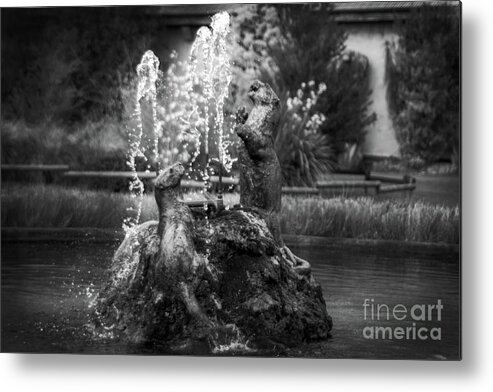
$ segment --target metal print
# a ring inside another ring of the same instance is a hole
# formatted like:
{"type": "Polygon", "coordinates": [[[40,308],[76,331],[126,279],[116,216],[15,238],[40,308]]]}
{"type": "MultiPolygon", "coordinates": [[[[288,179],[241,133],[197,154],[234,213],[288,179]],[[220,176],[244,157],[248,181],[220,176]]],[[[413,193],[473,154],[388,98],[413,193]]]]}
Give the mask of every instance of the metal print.
{"type": "Polygon", "coordinates": [[[124,354],[459,360],[461,356],[460,255],[460,3],[454,1],[283,4],[182,5],[115,7],[2,8],[1,12],[2,101],[1,150],[1,348],[2,352],[45,353],[124,354]]]}

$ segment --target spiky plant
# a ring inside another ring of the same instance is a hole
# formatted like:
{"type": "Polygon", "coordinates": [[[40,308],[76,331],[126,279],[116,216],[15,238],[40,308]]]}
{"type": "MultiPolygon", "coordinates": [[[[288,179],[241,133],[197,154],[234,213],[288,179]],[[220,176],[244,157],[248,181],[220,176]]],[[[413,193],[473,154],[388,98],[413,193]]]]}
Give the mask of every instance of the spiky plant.
{"type": "Polygon", "coordinates": [[[319,97],[326,89],[325,85],[321,84],[315,90],[315,83],[311,80],[308,84],[302,83],[301,87],[293,97],[287,95],[284,100],[285,104],[282,109],[279,130],[275,138],[275,147],[280,163],[286,185],[295,186],[314,186],[319,175],[332,171],[335,160],[335,155],[326,136],[320,133],[319,129],[326,120],[324,115],[314,110],[319,97]]]}

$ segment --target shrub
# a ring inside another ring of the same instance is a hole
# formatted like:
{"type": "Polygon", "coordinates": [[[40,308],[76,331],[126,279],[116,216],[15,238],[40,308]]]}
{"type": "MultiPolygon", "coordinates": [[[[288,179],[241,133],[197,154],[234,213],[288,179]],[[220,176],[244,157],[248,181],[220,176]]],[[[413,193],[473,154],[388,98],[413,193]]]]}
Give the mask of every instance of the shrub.
{"type": "Polygon", "coordinates": [[[445,157],[450,158],[457,164],[460,146],[459,134],[460,116],[460,33],[459,7],[445,5],[443,6],[422,6],[412,12],[410,18],[399,26],[399,39],[396,46],[387,48],[387,76],[389,83],[389,100],[402,156],[406,159],[417,158],[428,164],[445,157]]]}
{"type": "Polygon", "coordinates": [[[330,92],[322,96],[318,105],[319,110],[326,115],[327,121],[321,131],[330,137],[331,145],[338,155],[345,154],[350,146],[361,146],[364,140],[366,128],[376,120],[376,114],[369,111],[371,91],[369,84],[369,75],[370,69],[367,57],[354,51],[345,51],[330,61],[326,75],[325,81],[330,92]]]}
{"type": "Polygon", "coordinates": [[[334,154],[328,142],[327,137],[319,132],[320,128],[326,120],[325,116],[313,110],[320,96],[326,89],[326,85],[320,84],[316,89],[315,82],[311,81],[307,84],[303,83],[294,96],[289,96],[282,108],[280,119],[279,131],[275,137],[275,147],[286,185],[299,186],[314,186],[318,176],[331,170],[334,162],[334,154]]]}

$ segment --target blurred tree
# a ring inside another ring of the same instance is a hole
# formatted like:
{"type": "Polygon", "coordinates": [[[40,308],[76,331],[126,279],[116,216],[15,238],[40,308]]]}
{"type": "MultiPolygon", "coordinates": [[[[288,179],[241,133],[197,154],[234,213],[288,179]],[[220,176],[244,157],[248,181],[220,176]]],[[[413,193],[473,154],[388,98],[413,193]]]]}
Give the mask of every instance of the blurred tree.
{"type": "Polygon", "coordinates": [[[2,85],[6,87],[2,93],[2,117],[9,119],[22,119],[30,123],[44,121],[67,123],[96,121],[106,116],[120,120],[125,111],[126,90],[131,89],[136,66],[150,41],[153,23],[137,15],[128,7],[62,8],[42,9],[15,9],[2,11],[2,85]],[[13,64],[4,62],[5,57],[13,60],[13,64]]]}
{"type": "Polygon", "coordinates": [[[387,47],[387,77],[389,85],[388,98],[403,158],[410,160],[418,158],[429,164],[441,158],[451,158],[454,163],[458,164],[460,145],[459,129],[460,125],[460,12],[459,7],[446,5],[442,6],[423,6],[413,11],[408,19],[399,25],[399,39],[394,48],[387,47]]]}

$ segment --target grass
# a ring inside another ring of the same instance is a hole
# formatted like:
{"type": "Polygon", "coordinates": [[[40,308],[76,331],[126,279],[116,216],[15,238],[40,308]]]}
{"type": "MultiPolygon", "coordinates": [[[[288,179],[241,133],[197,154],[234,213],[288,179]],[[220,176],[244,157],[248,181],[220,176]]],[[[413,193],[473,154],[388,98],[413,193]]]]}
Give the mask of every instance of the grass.
{"type": "Polygon", "coordinates": [[[83,227],[116,228],[121,227],[123,217],[126,213],[126,209],[132,205],[129,195],[99,191],[89,191],[58,186],[38,185],[7,185],[3,184],[1,198],[1,219],[2,227],[10,226],[15,227],[83,227]]]}
{"type": "Polygon", "coordinates": [[[459,243],[460,237],[460,213],[458,207],[448,207],[417,202],[406,203],[393,200],[375,201],[367,196],[358,198],[334,198],[330,199],[316,198],[287,198],[283,200],[281,220],[281,231],[286,234],[299,234],[317,236],[366,239],[395,240],[440,243],[459,243]]]}
{"type": "MultiPolygon", "coordinates": [[[[397,240],[457,244],[460,238],[460,212],[458,207],[449,207],[418,202],[409,203],[391,200],[377,201],[370,198],[340,198],[325,199],[318,197],[307,198],[297,197],[283,197],[281,222],[282,232],[288,234],[367,239],[397,240]]],[[[38,185],[4,184],[1,196],[1,227],[72,227],[121,228],[124,217],[128,215],[127,209],[135,204],[135,200],[127,194],[85,190],[51,185],[38,185]]],[[[152,195],[145,195],[142,209],[142,221],[157,219],[157,209],[152,195]]],[[[225,195],[226,205],[232,205],[238,202],[238,195],[225,195]]],[[[186,198],[197,198],[196,194],[187,194],[186,198]]]]}

